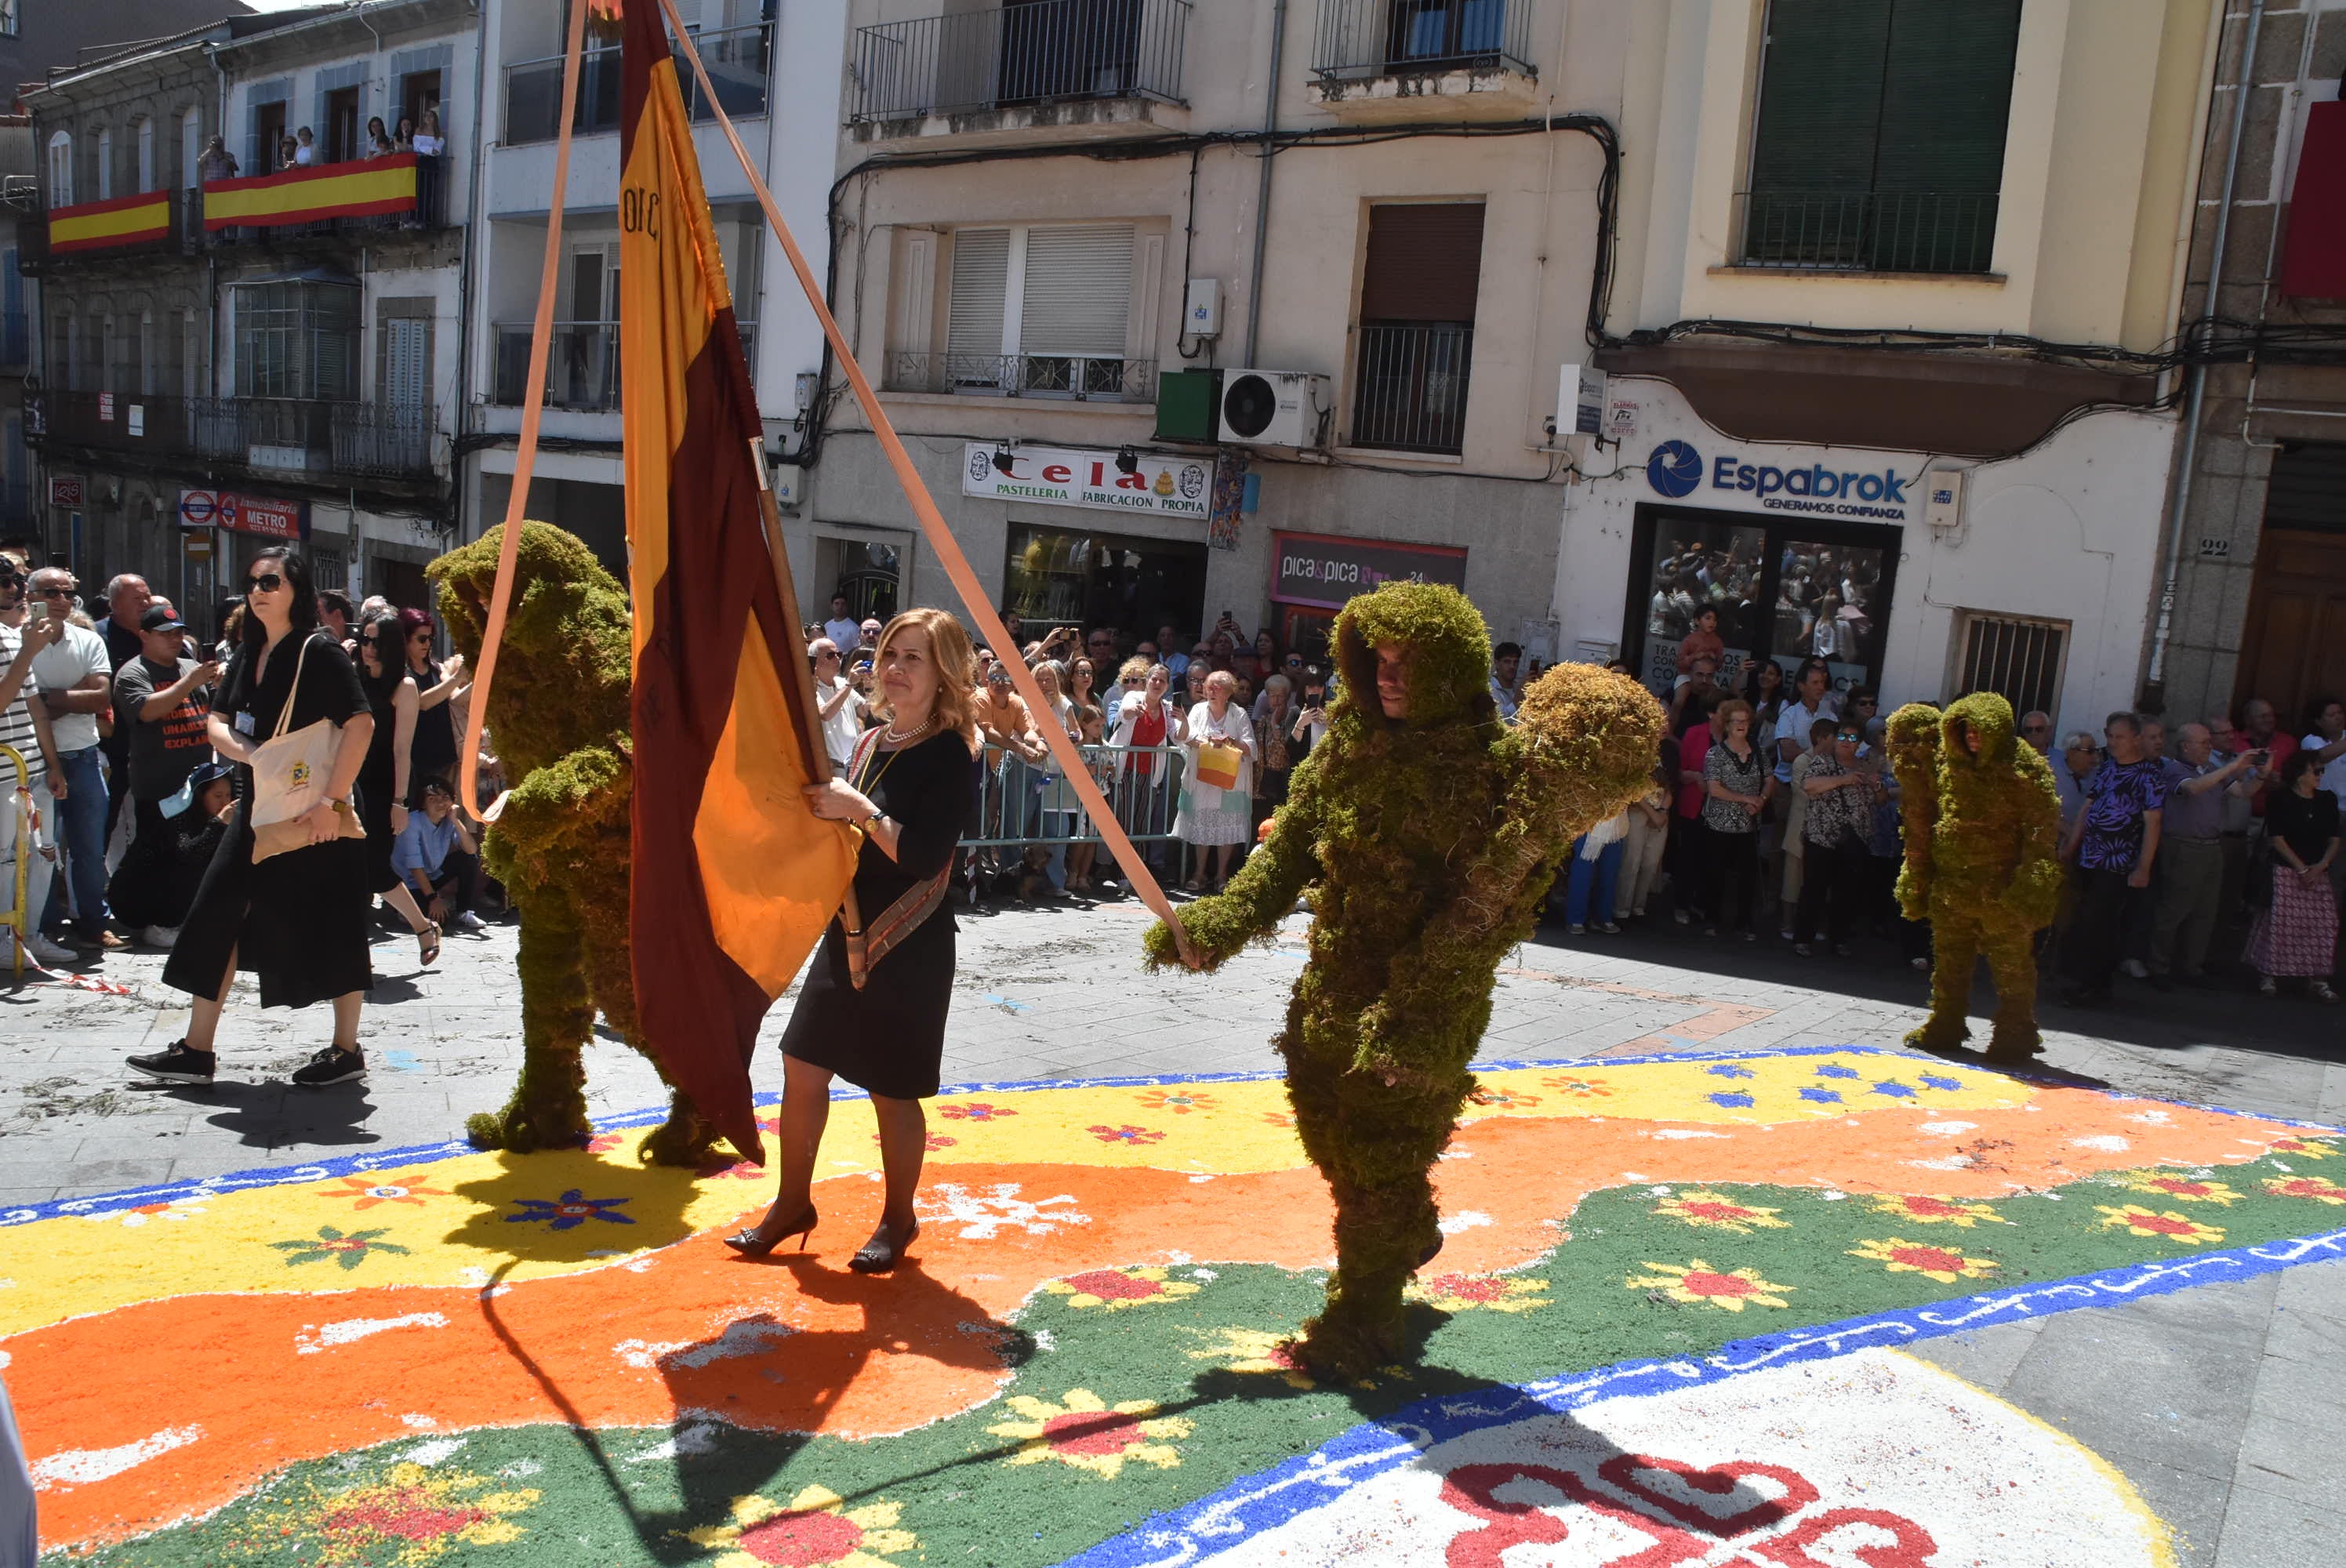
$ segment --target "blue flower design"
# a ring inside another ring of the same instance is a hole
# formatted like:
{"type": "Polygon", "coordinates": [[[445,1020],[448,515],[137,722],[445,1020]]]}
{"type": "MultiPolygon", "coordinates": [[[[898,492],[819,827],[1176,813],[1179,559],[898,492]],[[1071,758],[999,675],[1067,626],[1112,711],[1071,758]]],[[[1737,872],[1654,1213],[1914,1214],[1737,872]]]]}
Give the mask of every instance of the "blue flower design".
{"type": "Polygon", "coordinates": [[[1935,1090],[1951,1091],[1962,1088],[1964,1084],[1959,1080],[1930,1074],[1923,1074],[1920,1081],[1926,1087],[1935,1090]]]}
{"type": "Polygon", "coordinates": [[[1855,1079],[1861,1075],[1856,1070],[1846,1065],[1835,1063],[1822,1065],[1817,1069],[1817,1075],[1829,1078],[1846,1079],[1855,1079]]]}
{"type": "Polygon", "coordinates": [[[1894,1098],[1912,1098],[1916,1092],[1912,1086],[1896,1081],[1885,1081],[1872,1084],[1871,1093],[1894,1098]]]}
{"type": "Polygon", "coordinates": [[[632,1201],[627,1197],[586,1198],[578,1187],[566,1190],[556,1201],[515,1197],[513,1201],[525,1211],[505,1217],[507,1223],[548,1222],[552,1230],[559,1231],[576,1227],[589,1219],[625,1224],[635,1224],[631,1216],[613,1211],[620,1205],[632,1201]]]}
{"type": "Polygon", "coordinates": [[[1749,1108],[1755,1104],[1752,1095],[1739,1092],[1717,1092],[1707,1096],[1711,1103],[1725,1108],[1749,1108]]]}
{"type": "Polygon", "coordinates": [[[1798,1092],[1800,1098],[1810,1102],[1835,1104],[1841,1103],[1843,1097],[1839,1091],[1813,1085],[1801,1087],[1798,1092]]]}
{"type": "Polygon", "coordinates": [[[1754,1077],[1754,1072],[1747,1067],[1731,1064],[1720,1064],[1705,1069],[1708,1074],[1732,1079],[1754,1077]]]}

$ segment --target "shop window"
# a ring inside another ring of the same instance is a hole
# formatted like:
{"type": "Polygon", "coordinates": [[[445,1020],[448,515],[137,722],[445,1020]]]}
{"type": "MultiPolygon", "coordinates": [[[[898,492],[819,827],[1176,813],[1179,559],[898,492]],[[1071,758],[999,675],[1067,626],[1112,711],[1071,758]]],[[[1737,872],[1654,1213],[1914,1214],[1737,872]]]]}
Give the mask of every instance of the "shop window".
{"type": "Polygon", "coordinates": [[[1708,609],[1714,612],[1724,650],[1719,679],[1741,688],[1752,664],[1769,659],[1791,675],[1810,657],[1826,660],[1835,689],[1880,685],[1899,546],[1899,529],[1870,524],[1779,524],[1740,514],[1640,507],[1634,547],[1637,567],[1631,583],[1622,646],[1649,688],[1666,695],[1677,679],[1679,651],[1708,609]]]}
{"type": "Polygon", "coordinates": [[[1382,204],[1371,209],[1359,316],[1350,443],[1356,446],[1451,453],[1462,451],[1483,241],[1484,209],[1481,203],[1382,204]]]}
{"type": "Polygon", "coordinates": [[[2038,710],[2057,714],[2071,623],[1964,611],[1959,631],[1960,660],[1955,680],[1956,695],[1983,690],[2004,696],[2017,715],[2038,710]]]}
{"type": "Polygon", "coordinates": [[[1005,601],[1027,624],[1113,626],[1137,636],[1152,635],[1160,625],[1203,626],[1207,550],[1202,543],[1121,536],[1070,527],[1014,524],[1010,525],[1005,573],[1005,601]]]}
{"type": "Polygon", "coordinates": [[[357,400],[358,288],[344,283],[304,280],[238,285],[234,290],[238,394],[243,396],[343,402],[357,400]]]}
{"type": "Polygon", "coordinates": [[[1741,225],[1744,265],[1903,272],[1981,273],[1991,266],[2022,0],[1770,0],[1760,73],[1760,101],[1741,225]]]}
{"type": "Polygon", "coordinates": [[[1109,399],[1150,396],[1155,367],[1128,356],[1133,225],[964,229],[954,233],[945,351],[942,356],[914,351],[892,356],[888,379],[892,389],[1109,399]]]}

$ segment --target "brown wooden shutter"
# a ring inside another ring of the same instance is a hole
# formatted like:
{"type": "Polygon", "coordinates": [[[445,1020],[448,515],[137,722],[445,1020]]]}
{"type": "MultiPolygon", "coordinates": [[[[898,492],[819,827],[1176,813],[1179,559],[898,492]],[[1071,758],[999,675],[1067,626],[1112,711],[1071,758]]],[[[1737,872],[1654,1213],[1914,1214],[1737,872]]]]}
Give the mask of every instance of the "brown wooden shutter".
{"type": "Polygon", "coordinates": [[[1482,203],[1387,204],[1372,207],[1360,317],[1362,321],[1422,321],[1468,324],[1474,321],[1485,208],[1482,203]]]}

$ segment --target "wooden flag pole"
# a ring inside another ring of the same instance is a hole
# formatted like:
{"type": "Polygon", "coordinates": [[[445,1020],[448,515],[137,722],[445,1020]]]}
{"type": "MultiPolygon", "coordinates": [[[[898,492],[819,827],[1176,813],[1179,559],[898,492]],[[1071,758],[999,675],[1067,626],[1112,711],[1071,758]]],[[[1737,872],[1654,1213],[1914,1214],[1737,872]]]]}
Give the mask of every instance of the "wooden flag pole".
{"type": "MultiPolygon", "coordinates": [[[[821,287],[713,87],[692,38],[678,15],[674,0],[659,0],[674,42],[688,62],[706,101],[731,147],[920,524],[977,627],[994,646],[1010,650],[1002,661],[1032,712],[1047,715],[1052,709],[952,534],[827,304],[821,287]]],[[[1150,910],[1165,920],[1187,960],[1192,956],[1187,934],[1171,902],[1142,859],[1073,740],[1056,722],[1036,725],[1130,885],[1150,910]]]]}
{"type": "Polygon", "coordinates": [[[504,795],[484,809],[477,799],[478,759],[498,650],[508,613],[520,535],[538,443],[548,363],[576,105],[588,5],[572,5],[566,50],[556,148],[539,298],[536,304],[522,422],[501,542],[501,548],[477,668],[474,672],[464,737],[459,760],[459,799],[464,808],[482,822],[495,822],[503,806],[504,795]]]}

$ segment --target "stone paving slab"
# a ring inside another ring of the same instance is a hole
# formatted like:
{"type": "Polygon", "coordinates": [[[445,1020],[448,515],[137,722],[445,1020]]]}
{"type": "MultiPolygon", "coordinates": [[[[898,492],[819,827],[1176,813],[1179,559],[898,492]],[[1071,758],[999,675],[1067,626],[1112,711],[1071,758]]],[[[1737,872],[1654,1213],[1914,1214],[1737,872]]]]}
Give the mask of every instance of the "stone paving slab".
{"type": "MultiPolygon", "coordinates": [[[[418,972],[406,940],[377,945],[379,984],[362,1027],[372,1070],[366,1083],[311,1095],[283,1081],[326,1036],[323,1011],[264,1013],[241,983],[221,1033],[223,1080],[213,1089],[134,1087],[121,1056],[160,1047],[185,1029],[184,1000],[160,988],[161,953],[111,955],[102,971],[137,993],[122,999],[0,979],[0,1204],[19,1204],[455,1137],[465,1115],[503,1103],[521,1049],[513,926],[450,940],[437,967],[418,972]]],[[[2181,1562],[2233,1568],[2319,1561],[2346,1532],[2346,1500],[2332,1457],[2346,1441],[2346,1262],[1936,1339],[1916,1351],[2075,1436],[2124,1471],[2177,1532],[2181,1562]]],[[[1303,956],[1301,920],[1212,976],[1143,973],[1137,960],[1147,915],[1127,904],[960,917],[963,969],[944,1069],[946,1082],[1277,1071],[1271,1043],[1303,956]]],[[[1893,1047],[1920,1019],[1925,980],[1880,947],[1862,962],[1801,961],[1777,942],[1719,943],[1667,924],[1617,938],[1566,939],[1552,926],[1503,966],[1481,1060],[1577,1059],[1677,1051],[1855,1044],[1893,1047]]],[[[2160,994],[2124,986],[2118,1004],[2088,1013],[2046,1010],[2049,1064],[2127,1092],[2321,1122],[2346,1122],[2346,1018],[2313,1004],[2236,992],[2160,994]]],[[[665,1095],[649,1064],[613,1040],[587,1049],[589,1106],[603,1116],[659,1105],[665,1095]]],[[[760,1083],[779,1082],[773,1046],[790,1013],[786,997],[762,1031],[760,1083]]],[[[1982,986],[1973,1029],[1984,1040],[1991,995],[1982,986]]]]}

